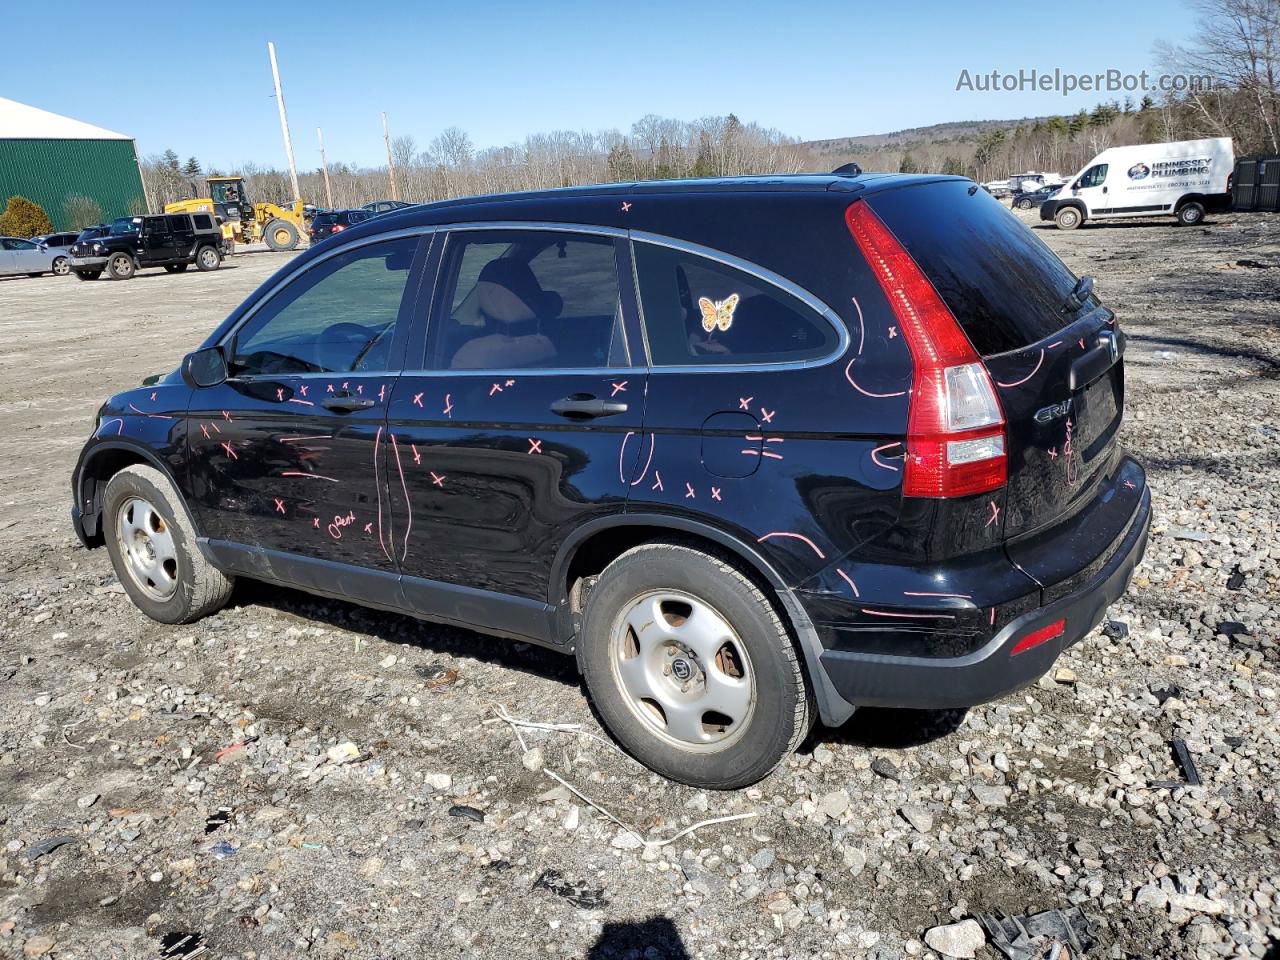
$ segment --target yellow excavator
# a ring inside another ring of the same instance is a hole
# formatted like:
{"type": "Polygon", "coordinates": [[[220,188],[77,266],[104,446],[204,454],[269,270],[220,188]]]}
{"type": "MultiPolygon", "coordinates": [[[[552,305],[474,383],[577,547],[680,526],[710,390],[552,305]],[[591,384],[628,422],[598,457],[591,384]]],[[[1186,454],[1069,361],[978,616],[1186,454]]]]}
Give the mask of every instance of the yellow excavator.
{"type": "Polygon", "coordinates": [[[224,237],[230,243],[264,242],[270,249],[279,251],[292,250],[297,247],[304,224],[304,203],[299,199],[286,206],[267,202],[255,203],[248,197],[243,176],[207,177],[210,198],[186,199],[164,205],[166,213],[214,212],[219,219],[224,237]]]}

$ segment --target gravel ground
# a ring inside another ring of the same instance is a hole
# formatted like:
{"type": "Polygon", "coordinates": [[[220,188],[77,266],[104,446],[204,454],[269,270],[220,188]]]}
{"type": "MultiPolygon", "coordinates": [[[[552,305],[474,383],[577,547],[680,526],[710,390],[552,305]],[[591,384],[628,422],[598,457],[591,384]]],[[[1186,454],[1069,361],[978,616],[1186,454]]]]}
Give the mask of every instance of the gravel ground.
{"type": "Polygon", "coordinates": [[[1148,467],[1158,516],[1146,560],[1108,625],[1065,654],[1055,674],[1013,697],[961,713],[860,712],[841,730],[819,729],[787,764],[758,787],[730,794],[700,792],[657,779],[604,741],[569,661],[531,647],[245,583],[227,610],[193,626],[170,628],[148,621],[124,598],[104,551],[82,551],[67,524],[69,471],[102,397],[168,368],[285,257],[246,253],[215,274],[149,272],[126,284],[60,278],[0,280],[0,438],[0,957],[155,958],[166,934],[198,933],[211,957],[926,957],[967,930],[928,931],[983,912],[1079,907],[1095,922],[1098,958],[1280,956],[1277,687],[1280,459],[1280,218],[1230,214],[1193,229],[1155,223],[1040,232],[1076,271],[1092,273],[1129,334],[1127,443],[1148,467]],[[1174,789],[1155,783],[1182,780],[1168,741],[1185,739],[1204,785],[1174,789]],[[537,722],[581,725],[571,731],[521,730],[528,753],[498,711],[537,722]],[[684,827],[711,817],[751,816],[708,826],[660,846],[684,827]]]}

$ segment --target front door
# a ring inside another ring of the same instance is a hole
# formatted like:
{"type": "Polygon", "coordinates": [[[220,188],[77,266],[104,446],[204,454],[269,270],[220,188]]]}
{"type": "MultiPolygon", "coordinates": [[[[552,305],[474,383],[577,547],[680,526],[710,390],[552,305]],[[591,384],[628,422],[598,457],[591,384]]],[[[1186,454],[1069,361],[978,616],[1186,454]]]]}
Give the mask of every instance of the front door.
{"type": "Polygon", "coordinates": [[[410,521],[397,541],[407,599],[427,612],[439,613],[440,596],[460,597],[471,587],[547,602],[551,562],[568,534],[589,519],[623,510],[638,465],[652,450],[651,439],[641,435],[647,381],[636,321],[628,252],[622,239],[597,233],[533,229],[454,230],[444,242],[428,340],[397,383],[389,412],[391,495],[408,501],[410,521]]]}
{"type": "Polygon", "coordinates": [[[153,216],[144,219],[142,230],[142,242],[139,258],[142,263],[171,260],[174,256],[174,238],[166,216],[153,216]]]}
{"type": "Polygon", "coordinates": [[[1108,164],[1096,164],[1080,175],[1074,183],[1071,193],[1085,202],[1088,209],[1088,216],[1092,218],[1109,215],[1112,206],[1106,181],[1108,172],[1108,164]]]}
{"type": "Polygon", "coordinates": [[[399,544],[386,494],[387,440],[384,429],[386,406],[395,387],[415,284],[410,282],[420,237],[405,237],[345,248],[310,264],[269,294],[223,343],[232,376],[222,385],[195,390],[188,413],[188,438],[194,504],[206,537],[327,561],[393,571],[399,544]]]}

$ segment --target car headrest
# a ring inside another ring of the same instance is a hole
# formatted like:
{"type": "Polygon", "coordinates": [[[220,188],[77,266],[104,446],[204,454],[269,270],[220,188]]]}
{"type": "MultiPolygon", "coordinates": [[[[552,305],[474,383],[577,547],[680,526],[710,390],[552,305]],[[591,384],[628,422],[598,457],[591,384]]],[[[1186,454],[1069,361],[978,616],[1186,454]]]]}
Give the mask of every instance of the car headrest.
{"type": "Polygon", "coordinates": [[[501,258],[489,262],[481,271],[477,283],[478,306],[481,312],[498,323],[512,324],[535,319],[544,320],[556,317],[563,307],[563,300],[557,293],[543,290],[527,264],[511,258],[501,258]]]}

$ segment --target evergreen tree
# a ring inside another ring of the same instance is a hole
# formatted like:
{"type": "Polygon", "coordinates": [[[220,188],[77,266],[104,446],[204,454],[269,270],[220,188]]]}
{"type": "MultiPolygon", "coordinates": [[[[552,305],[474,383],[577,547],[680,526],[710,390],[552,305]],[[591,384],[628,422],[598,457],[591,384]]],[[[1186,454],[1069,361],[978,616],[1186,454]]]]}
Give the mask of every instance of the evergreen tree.
{"type": "Polygon", "coordinates": [[[917,173],[921,170],[910,152],[908,151],[902,155],[899,168],[899,173],[917,173]]]}
{"type": "Polygon", "coordinates": [[[188,178],[195,178],[200,176],[202,172],[201,166],[196,157],[192,156],[187,161],[182,172],[188,178]]]}
{"type": "Polygon", "coordinates": [[[9,196],[5,210],[0,215],[0,234],[23,238],[27,238],[40,234],[53,232],[52,223],[43,208],[29,199],[20,195],[9,196]]]}
{"type": "Polygon", "coordinates": [[[179,158],[175,151],[171,149],[167,149],[163,155],[163,159],[164,165],[174,173],[180,173],[180,169],[179,158]]]}

